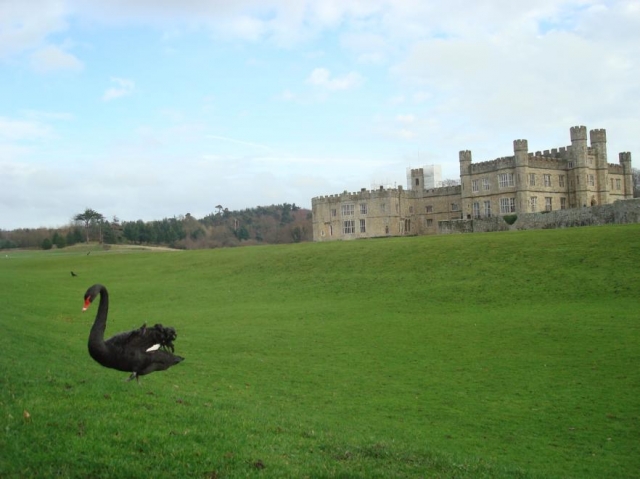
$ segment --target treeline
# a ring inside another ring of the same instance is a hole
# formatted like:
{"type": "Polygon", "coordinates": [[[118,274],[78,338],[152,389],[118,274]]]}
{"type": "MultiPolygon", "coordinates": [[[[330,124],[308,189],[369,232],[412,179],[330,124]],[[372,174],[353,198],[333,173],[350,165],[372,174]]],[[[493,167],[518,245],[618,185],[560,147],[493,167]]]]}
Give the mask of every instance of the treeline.
{"type": "Polygon", "coordinates": [[[0,249],[13,248],[62,248],[82,242],[97,242],[107,244],[125,244],[158,245],[184,249],[195,249],[260,244],[292,243],[312,240],[311,211],[286,203],[281,205],[263,206],[237,211],[231,211],[218,205],[215,212],[198,220],[188,213],[183,216],[151,221],[121,221],[114,217],[110,222],[94,210],[88,209],[83,213],[75,215],[73,224],[60,228],[19,229],[11,231],[0,231],[0,249]]]}

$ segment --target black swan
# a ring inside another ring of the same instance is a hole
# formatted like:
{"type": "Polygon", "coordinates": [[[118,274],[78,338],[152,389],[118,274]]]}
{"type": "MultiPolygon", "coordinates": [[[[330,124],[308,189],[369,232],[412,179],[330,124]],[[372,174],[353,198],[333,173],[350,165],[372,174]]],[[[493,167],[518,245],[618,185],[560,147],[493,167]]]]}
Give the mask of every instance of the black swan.
{"type": "Polygon", "coordinates": [[[105,341],[104,334],[106,327],[109,300],[107,288],[100,284],[95,284],[88,289],[84,296],[84,303],[83,312],[87,309],[97,296],[101,295],[96,317],[89,336],[88,347],[91,357],[101,365],[109,368],[132,373],[128,381],[153,372],[165,370],[185,359],[173,354],[174,350],[173,342],[177,337],[175,329],[157,324],[151,328],[147,328],[145,323],[141,328],[127,332],[120,333],[105,341]]]}

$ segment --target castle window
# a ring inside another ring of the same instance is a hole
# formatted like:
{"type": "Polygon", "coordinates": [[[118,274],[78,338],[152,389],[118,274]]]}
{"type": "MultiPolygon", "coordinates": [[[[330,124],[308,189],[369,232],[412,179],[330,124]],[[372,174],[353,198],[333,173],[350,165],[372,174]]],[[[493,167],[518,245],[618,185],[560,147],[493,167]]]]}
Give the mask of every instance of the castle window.
{"type": "Polygon", "coordinates": [[[498,175],[499,183],[499,187],[502,188],[509,187],[513,187],[514,185],[514,175],[511,173],[505,173],[498,175]]]}
{"type": "Polygon", "coordinates": [[[559,187],[564,187],[565,185],[565,175],[559,175],[559,187]]]}
{"type": "Polygon", "coordinates": [[[489,178],[485,177],[484,179],[483,177],[483,189],[486,190],[490,190],[490,185],[489,178]]]}
{"type": "Polygon", "coordinates": [[[459,209],[459,205],[456,203],[452,203],[451,206],[451,211],[458,211],[459,209]]]}
{"type": "Polygon", "coordinates": [[[480,203],[478,202],[474,202],[473,205],[473,217],[476,218],[480,218],[480,203]]]}
{"type": "Polygon", "coordinates": [[[329,236],[333,236],[333,226],[331,225],[329,225],[329,236]]]}
{"type": "Polygon", "coordinates": [[[614,188],[614,180],[612,177],[611,182],[611,190],[615,189],[614,188]]]}
{"type": "Polygon", "coordinates": [[[355,221],[353,220],[348,220],[343,222],[343,230],[344,234],[351,234],[355,233],[355,221]]]}
{"type": "Polygon", "coordinates": [[[484,213],[485,217],[491,217],[491,201],[484,201],[484,213]]]}
{"type": "Polygon", "coordinates": [[[537,197],[531,197],[530,200],[530,204],[531,212],[536,212],[537,210],[537,197]]]}
{"type": "Polygon", "coordinates": [[[337,210],[335,209],[331,209],[331,215],[332,217],[336,217],[337,215],[337,210]]]}
{"type": "Polygon", "coordinates": [[[367,213],[367,204],[365,203],[361,203],[360,206],[360,214],[366,215],[367,213]]]}
{"type": "Polygon", "coordinates": [[[425,207],[426,213],[432,213],[433,211],[433,206],[431,205],[426,205],[425,207]]]}
{"type": "Polygon", "coordinates": [[[418,186],[419,186],[420,182],[419,183],[419,178],[415,178],[415,185],[418,186]]]}
{"type": "Polygon", "coordinates": [[[501,214],[511,213],[515,212],[515,198],[501,198],[500,201],[500,210],[501,214]]]}
{"type": "Polygon", "coordinates": [[[384,213],[386,210],[386,205],[385,203],[381,203],[380,208],[382,210],[380,211],[384,213]]]}
{"type": "Polygon", "coordinates": [[[529,176],[529,185],[531,186],[535,186],[535,177],[536,177],[535,173],[530,173],[529,176]]]}
{"type": "Polygon", "coordinates": [[[549,174],[544,174],[543,176],[544,186],[547,187],[551,187],[551,175],[549,174]]]}
{"type": "Polygon", "coordinates": [[[568,168],[573,168],[573,161],[569,161],[568,164],[568,168]]]}
{"type": "Polygon", "coordinates": [[[433,219],[426,219],[426,226],[428,227],[432,227],[433,223],[433,219]]]}
{"type": "Polygon", "coordinates": [[[342,216],[349,216],[354,215],[354,209],[355,209],[353,204],[344,204],[346,205],[342,205],[342,216]]]}
{"type": "Polygon", "coordinates": [[[404,227],[405,233],[409,233],[411,230],[411,220],[409,219],[405,219],[404,222],[404,227]]]}
{"type": "Polygon", "coordinates": [[[478,192],[479,190],[479,180],[475,179],[476,180],[472,180],[472,191],[474,192],[478,192]]]}
{"type": "Polygon", "coordinates": [[[360,219],[360,233],[366,233],[366,228],[365,219],[360,219]]]}
{"type": "Polygon", "coordinates": [[[388,236],[389,232],[389,227],[387,224],[385,227],[385,234],[387,234],[388,236]]]}
{"type": "Polygon", "coordinates": [[[548,211],[552,211],[552,197],[545,197],[545,210],[548,211]]]}
{"type": "Polygon", "coordinates": [[[566,199],[565,197],[561,197],[560,200],[560,209],[566,209],[566,199]]]}
{"type": "Polygon", "coordinates": [[[589,186],[595,186],[594,174],[589,174],[588,177],[588,182],[589,186]]]}
{"type": "Polygon", "coordinates": [[[621,190],[621,181],[620,179],[616,179],[616,188],[617,190],[621,190]]]}

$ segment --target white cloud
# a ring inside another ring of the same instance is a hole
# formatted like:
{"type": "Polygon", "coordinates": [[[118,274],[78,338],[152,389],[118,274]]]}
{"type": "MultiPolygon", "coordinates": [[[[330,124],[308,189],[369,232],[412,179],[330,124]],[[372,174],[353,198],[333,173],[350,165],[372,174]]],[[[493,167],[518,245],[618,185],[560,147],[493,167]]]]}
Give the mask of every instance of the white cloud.
{"type": "Polygon", "coordinates": [[[66,16],[70,13],[64,1],[32,0],[28,2],[18,1],[0,1],[0,58],[11,55],[19,54],[42,45],[48,36],[54,33],[66,30],[67,26],[66,16]]]}
{"type": "Polygon", "coordinates": [[[54,45],[48,45],[37,50],[31,54],[31,65],[34,70],[41,73],[46,73],[60,70],[81,71],[84,67],[83,63],[73,55],[54,45]]]}
{"type": "Polygon", "coordinates": [[[330,70],[323,68],[317,68],[312,71],[307,80],[309,84],[331,90],[347,90],[359,86],[363,81],[362,77],[357,72],[351,72],[342,77],[332,77],[330,70]]]}
{"type": "Polygon", "coordinates": [[[396,121],[400,123],[408,124],[413,123],[416,121],[416,117],[411,114],[407,114],[403,115],[401,114],[396,116],[396,121]]]}
{"type": "Polygon", "coordinates": [[[118,86],[114,87],[108,88],[103,95],[103,101],[109,101],[129,95],[133,93],[135,86],[135,82],[131,80],[116,77],[112,77],[110,81],[118,86]]]}
{"type": "Polygon", "coordinates": [[[4,117],[0,117],[0,141],[36,141],[53,138],[54,136],[52,129],[48,125],[35,121],[16,120],[4,117]]]}

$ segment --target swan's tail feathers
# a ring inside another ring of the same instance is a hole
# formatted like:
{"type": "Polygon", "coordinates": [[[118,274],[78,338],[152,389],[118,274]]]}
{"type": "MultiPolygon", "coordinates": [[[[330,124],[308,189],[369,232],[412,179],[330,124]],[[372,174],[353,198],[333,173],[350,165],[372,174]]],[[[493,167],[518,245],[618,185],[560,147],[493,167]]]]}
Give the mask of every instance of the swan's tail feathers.
{"type": "Polygon", "coordinates": [[[156,344],[146,349],[146,352],[153,352],[159,350],[161,346],[161,344],[156,344]]]}
{"type": "Polygon", "coordinates": [[[173,340],[174,342],[177,338],[177,334],[174,328],[170,327],[165,327],[161,324],[157,324],[152,327],[154,328],[149,328],[149,331],[152,332],[155,342],[160,345],[161,348],[165,350],[170,350],[173,354],[174,350],[173,340]]]}

